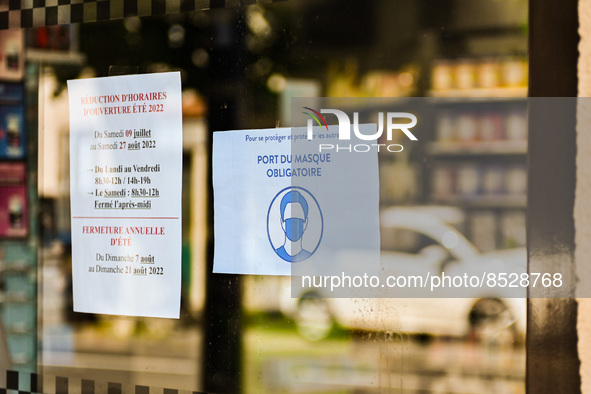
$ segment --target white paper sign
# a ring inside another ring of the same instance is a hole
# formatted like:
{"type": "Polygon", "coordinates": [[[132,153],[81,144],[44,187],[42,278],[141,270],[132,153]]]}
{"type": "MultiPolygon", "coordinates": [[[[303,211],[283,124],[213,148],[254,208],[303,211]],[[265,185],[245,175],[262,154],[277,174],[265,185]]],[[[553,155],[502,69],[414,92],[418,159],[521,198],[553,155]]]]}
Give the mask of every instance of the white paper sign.
{"type": "MultiPolygon", "coordinates": [[[[366,270],[370,271],[379,264],[379,193],[377,155],[375,150],[361,153],[330,150],[319,151],[318,139],[307,144],[305,130],[283,128],[277,129],[214,132],[213,147],[214,226],[215,235],[214,272],[268,275],[292,275],[296,266],[299,273],[330,272],[343,261],[342,256],[363,255],[366,270]]],[[[337,127],[329,126],[327,130],[315,132],[325,146],[336,141],[337,127]]]]}
{"type": "Polygon", "coordinates": [[[182,176],[182,118],[180,73],[174,72],[68,81],[70,112],[70,155],[73,280],[74,311],[120,315],[178,318],[180,309],[181,271],[181,198],[182,176]]]}

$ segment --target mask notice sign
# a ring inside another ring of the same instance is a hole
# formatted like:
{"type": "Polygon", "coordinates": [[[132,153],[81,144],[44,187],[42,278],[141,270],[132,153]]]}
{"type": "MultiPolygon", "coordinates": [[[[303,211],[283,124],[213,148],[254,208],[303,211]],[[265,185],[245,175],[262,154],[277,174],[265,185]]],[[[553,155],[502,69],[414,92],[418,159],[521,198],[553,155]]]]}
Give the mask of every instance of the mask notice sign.
{"type": "MultiPolygon", "coordinates": [[[[377,150],[358,152],[352,150],[328,151],[320,144],[336,143],[339,129],[335,126],[328,126],[324,129],[314,129],[314,138],[309,141],[307,128],[285,128],[218,132],[213,135],[214,230],[215,234],[214,272],[263,275],[298,275],[302,273],[327,274],[342,270],[345,256],[361,256],[364,269],[370,272],[379,265],[379,200],[377,150]]],[[[376,128],[376,125],[361,125],[366,133],[376,128]]]]}
{"type": "Polygon", "coordinates": [[[74,311],[118,315],[179,318],[181,281],[181,198],[182,176],[182,118],[180,73],[164,73],[75,80],[68,81],[70,118],[70,158],[72,257],[74,311]]]}

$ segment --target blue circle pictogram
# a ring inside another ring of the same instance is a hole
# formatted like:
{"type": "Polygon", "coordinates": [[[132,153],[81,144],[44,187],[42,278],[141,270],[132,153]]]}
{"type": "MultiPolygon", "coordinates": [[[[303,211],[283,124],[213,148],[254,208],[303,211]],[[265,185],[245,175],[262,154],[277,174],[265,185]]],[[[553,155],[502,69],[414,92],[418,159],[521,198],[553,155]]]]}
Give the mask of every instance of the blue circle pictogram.
{"type": "Polygon", "coordinates": [[[315,197],[307,189],[297,186],[290,186],[279,191],[272,200],[267,214],[267,231],[270,244],[276,254],[285,261],[293,263],[306,260],[314,254],[321,243],[323,231],[323,217],[321,209],[315,197]]]}

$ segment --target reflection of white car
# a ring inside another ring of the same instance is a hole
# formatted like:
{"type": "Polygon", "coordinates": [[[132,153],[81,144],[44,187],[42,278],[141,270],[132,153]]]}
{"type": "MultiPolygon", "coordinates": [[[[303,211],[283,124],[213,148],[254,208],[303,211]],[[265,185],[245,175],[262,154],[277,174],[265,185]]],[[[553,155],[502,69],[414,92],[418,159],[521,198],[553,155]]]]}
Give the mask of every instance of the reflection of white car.
{"type": "MultiPolygon", "coordinates": [[[[512,342],[525,337],[526,298],[504,298],[502,292],[492,293],[490,289],[477,289],[463,298],[325,298],[320,289],[304,289],[301,294],[293,297],[288,287],[282,301],[282,311],[295,320],[301,333],[309,339],[319,339],[327,336],[335,322],[346,328],[356,329],[459,336],[471,334],[488,341],[512,342]]],[[[444,207],[418,207],[414,208],[391,208],[381,213],[382,238],[381,267],[389,275],[423,275],[429,271],[433,276],[444,272],[449,275],[461,275],[465,273],[488,272],[526,273],[526,248],[481,253],[458,231],[448,223],[462,222],[463,215],[459,209],[444,207]]],[[[428,292],[421,293],[428,297],[428,292]]]]}

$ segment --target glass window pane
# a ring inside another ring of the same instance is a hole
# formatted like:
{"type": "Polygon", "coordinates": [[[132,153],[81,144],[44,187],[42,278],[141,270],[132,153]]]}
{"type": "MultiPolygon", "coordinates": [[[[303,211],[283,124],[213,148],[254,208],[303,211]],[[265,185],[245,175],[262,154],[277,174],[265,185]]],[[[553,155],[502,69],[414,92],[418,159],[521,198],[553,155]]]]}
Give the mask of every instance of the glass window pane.
{"type": "MultiPolygon", "coordinates": [[[[185,12],[186,1],[174,13],[152,1],[152,11],[124,9],[127,18],[22,29],[27,69],[14,81],[0,81],[0,99],[17,84],[29,98],[21,112],[0,109],[0,125],[13,152],[19,151],[20,119],[28,120],[26,137],[39,157],[4,157],[0,148],[0,189],[22,197],[26,186],[5,186],[22,163],[28,164],[26,182],[38,178],[38,189],[27,189],[26,212],[18,202],[3,202],[11,215],[8,226],[17,227],[22,214],[42,213],[30,223],[41,232],[0,238],[0,261],[5,261],[0,290],[6,297],[0,309],[13,369],[47,375],[53,389],[65,384],[74,392],[83,387],[120,387],[125,392],[137,392],[136,386],[196,391],[223,391],[224,386],[238,388],[243,392],[294,392],[343,393],[406,390],[420,392],[525,392],[525,299],[496,297],[437,298],[425,293],[418,297],[329,298],[323,285],[294,294],[290,277],[213,274],[212,133],[228,130],[249,130],[290,126],[292,119],[292,98],[316,97],[336,108],[359,112],[363,122],[372,122],[390,109],[367,103],[376,98],[396,109],[413,101],[421,105],[419,140],[397,153],[378,153],[381,264],[399,275],[439,274],[488,260],[525,265],[526,160],[527,156],[527,2],[523,0],[374,0],[370,1],[308,0],[238,6],[227,1],[226,8],[185,12]],[[70,158],[67,80],[130,73],[154,73],[180,70],[182,86],[183,141],[182,200],[182,276],[180,320],[73,312],[70,192],[70,158]],[[28,268],[40,267],[34,280],[28,268]],[[38,287],[38,305],[32,302],[38,287]]],[[[4,47],[8,66],[18,63],[9,39],[4,47]]],[[[93,7],[71,7],[98,16],[106,12],[100,3],[93,7]]]]}

